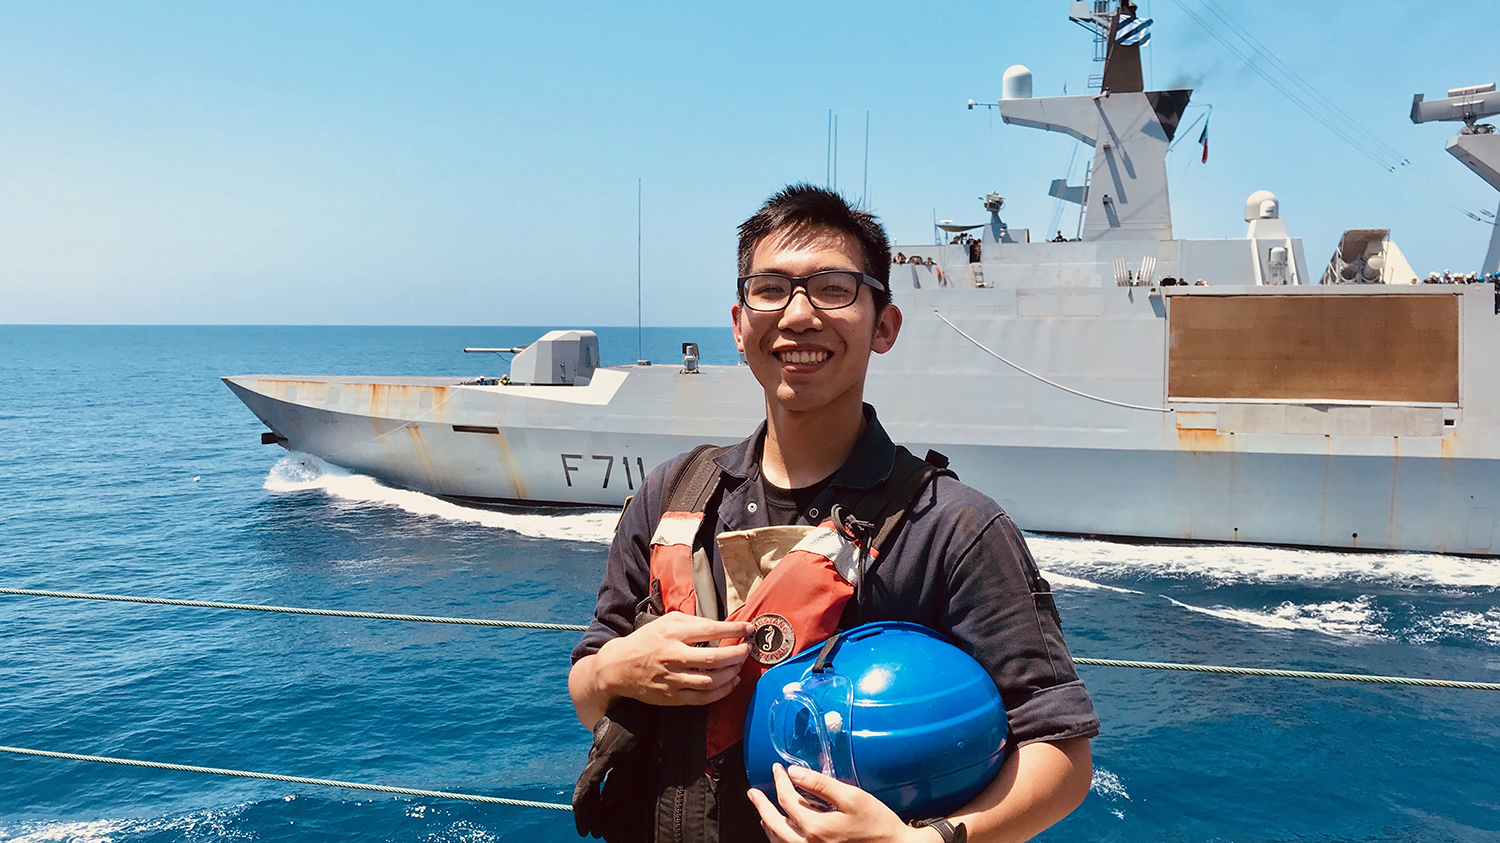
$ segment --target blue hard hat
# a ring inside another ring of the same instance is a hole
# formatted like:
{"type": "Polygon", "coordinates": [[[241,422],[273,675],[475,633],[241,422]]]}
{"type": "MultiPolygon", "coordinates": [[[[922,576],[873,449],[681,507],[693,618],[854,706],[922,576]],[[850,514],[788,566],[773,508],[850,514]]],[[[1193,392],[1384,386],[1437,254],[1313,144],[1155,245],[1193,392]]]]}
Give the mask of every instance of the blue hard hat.
{"type": "Polygon", "coordinates": [[[947,815],[969,802],[996,776],[1003,761],[1008,732],[1005,708],[994,682],[983,666],[934,631],[905,622],[878,622],[858,626],[765,671],[756,684],[745,723],[743,750],[749,782],[774,799],[773,764],[798,765],[817,770],[870,792],[905,820],[947,815]]]}

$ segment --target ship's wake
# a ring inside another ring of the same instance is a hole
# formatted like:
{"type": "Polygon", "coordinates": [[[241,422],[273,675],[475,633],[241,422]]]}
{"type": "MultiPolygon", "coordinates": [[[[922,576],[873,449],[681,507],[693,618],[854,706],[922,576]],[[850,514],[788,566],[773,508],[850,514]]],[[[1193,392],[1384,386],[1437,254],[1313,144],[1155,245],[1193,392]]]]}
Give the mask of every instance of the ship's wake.
{"type": "Polygon", "coordinates": [[[1352,641],[1398,640],[1421,646],[1441,644],[1489,648],[1500,648],[1500,608],[1454,609],[1436,610],[1429,606],[1425,610],[1405,602],[1391,603],[1371,595],[1361,595],[1353,599],[1303,603],[1284,601],[1274,606],[1249,608],[1220,605],[1199,606],[1162,595],[1170,604],[1185,611],[1217,619],[1231,625],[1258,627],[1265,630],[1285,632],[1312,632],[1352,641]]]}
{"type": "Polygon", "coordinates": [[[619,514],[614,510],[498,511],[461,506],[423,493],[390,487],[368,476],[349,471],[308,454],[291,453],[284,456],[271,469],[264,482],[264,489],[277,494],[320,492],[348,505],[393,507],[411,514],[508,530],[528,537],[601,543],[609,543],[619,514]]]}
{"type": "Polygon", "coordinates": [[[1027,540],[1040,566],[1046,570],[1092,581],[1137,581],[1143,577],[1170,580],[1189,580],[1216,586],[1251,584],[1352,584],[1453,589],[1476,591],[1500,589],[1500,560],[1416,553],[1356,553],[1245,545],[1151,545],[1032,535],[1027,540]]]}
{"type": "Polygon", "coordinates": [[[1389,615],[1370,596],[1364,595],[1352,600],[1339,600],[1310,604],[1302,604],[1286,601],[1274,607],[1262,609],[1244,609],[1221,606],[1203,607],[1192,605],[1167,597],[1168,601],[1179,608],[1233,623],[1287,631],[1313,631],[1339,637],[1376,639],[1387,637],[1388,633],[1385,623],[1389,615]]]}
{"type": "Polygon", "coordinates": [[[1440,644],[1486,648],[1500,647],[1500,561],[1419,553],[1356,553],[1243,545],[1148,545],[1048,536],[1028,536],[1028,542],[1047,579],[1060,591],[1084,591],[1131,600],[1164,601],[1176,610],[1231,626],[1257,629],[1269,634],[1315,633],[1350,642],[1403,641],[1418,645],[1440,644]]]}
{"type": "MultiPolygon", "coordinates": [[[[1487,596],[1500,592],[1500,563],[1491,560],[1413,553],[1348,553],[1242,545],[1147,545],[1031,534],[1027,540],[1045,576],[1057,590],[1119,595],[1120,599],[1165,599],[1178,609],[1231,624],[1279,632],[1314,632],[1351,640],[1398,639],[1420,643],[1455,642],[1500,648],[1500,611],[1487,596]],[[1295,590],[1297,596],[1264,605],[1224,604],[1241,587],[1295,590]],[[1403,598],[1421,596],[1424,610],[1415,608],[1403,598]],[[1439,607],[1448,595],[1457,603],[1439,607]],[[1393,598],[1404,610],[1392,611],[1393,598]]],[[[272,466],[263,487],[276,494],[320,493],[347,507],[392,507],[413,515],[506,530],[533,538],[608,544],[619,516],[615,510],[487,510],[461,506],[423,493],[395,488],[306,454],[290,453],[272,466]]]]}

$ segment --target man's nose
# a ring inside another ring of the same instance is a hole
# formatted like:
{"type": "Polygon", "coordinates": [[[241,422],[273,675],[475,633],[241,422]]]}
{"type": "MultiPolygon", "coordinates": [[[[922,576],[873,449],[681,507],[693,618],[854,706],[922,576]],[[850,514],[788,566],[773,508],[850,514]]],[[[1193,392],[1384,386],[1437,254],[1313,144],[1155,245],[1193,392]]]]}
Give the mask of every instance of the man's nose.
{"type": "Polygon", "coordinates": [[[793,288],[788,302],[782,313],[780,328],[791,330],[806,330],[816,326],[818,319],[818,311],[812,304],[809,296],[805,287],[798,286],[793,288]]]}

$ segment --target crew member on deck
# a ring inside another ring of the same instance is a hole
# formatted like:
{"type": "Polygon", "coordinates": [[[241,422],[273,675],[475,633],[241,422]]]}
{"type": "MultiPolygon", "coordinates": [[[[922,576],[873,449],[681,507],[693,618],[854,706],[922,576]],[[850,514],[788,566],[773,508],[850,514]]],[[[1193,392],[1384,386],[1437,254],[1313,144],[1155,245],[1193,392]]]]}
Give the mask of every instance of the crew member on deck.
{"type": "Polygon", "coordinates": [[[1090,738],[1098,733],[1098,719],[1064,642],[1056,606],[1017,526],[993,500],[958,481],[939,454],[921,460],[895,445],[862,395],[871,355],[887,353],[896,343],[904,317],[890,301],[890,247],[880,222],[827,190],[803,184],[782,189],[740,227],[737,303],[731,309],[735,342],[764,392],[767,419],[750,437],[733,446],[683,455],[654,470],[625,508],[610,551],[593,621],[574,652],[568,687],[580,721],[594,732],[595,742],[573,798],[578,831],[614,841],[905,841],[923,843],[1030,839],[1068,814],[1083,801],[1091,781],[1090,738]],[[985,667],[1004,700],[1011,738],[1001,771],[979,796],[950,816],[908,826],[875,796],[806,768],[776,769],[777,801],[749,788],[738,736],[752,684],[766,667],[823,642],[835,630],[882,619],[918,622],[946,636],[985,667]],[[802,537],[820,530],[825,538],[870,551],[864,575],[846,580],[829,559],[819,589],[775,588],[809,550],[770,550],[789,530],[802,537]],[[776,652],[751,654],[746,641],[773,627],[776,652]],[[873,501],[893,516],[877,534],[874,520],[850,515],[869,511],[873,501]],[[751,586],[743,575],[747,561],[762,576],[751,586]],[[824,627],[798,627],[810,616],[824,627]],[[821,811],[799,791],[827,805],[821,811]]]}

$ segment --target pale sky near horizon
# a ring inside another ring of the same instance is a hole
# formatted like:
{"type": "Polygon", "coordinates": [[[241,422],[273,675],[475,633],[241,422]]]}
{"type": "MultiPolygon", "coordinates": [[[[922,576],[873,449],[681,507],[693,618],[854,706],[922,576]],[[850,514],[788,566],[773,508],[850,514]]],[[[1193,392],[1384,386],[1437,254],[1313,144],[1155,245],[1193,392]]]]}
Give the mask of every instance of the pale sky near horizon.
{"type": "MultiPolygon", "coordinates": [[[[897,243],[931,243],[933,217],[982,222],[979,196],[994,189],[1008,198],[1004,218],[1040,239],[1076,220],[1045,192],[1064,173],[1076,143],[1068,137],[1008,126],[966,100],[995,101],[1007,65],[1030,66],[1037,96],[1084,92],[1095,65],[1091,36],[1067,20],[1068,1],[879,3],[228,4],[6,3],[0,17],[0,323],[634,325],[636,318],[636,186],[643,179],[644,322],[651,325],[725,325],[733,288],[735,225],[785,182],[826,180],[828,110],[839,115],[838,187],[882,216],[897,243]],[[868,191],[864,190],[865,111],[870,115],[868,191]]],[[[1500,196],[1442,149],[1458,124],[1411,124],[1411,95],[1500,80],[1500,19],[1494,1],[1325,3],[1149,0],[1153,42],[1144,56],[1149,88],[1194,87],[1193,103],[1212,103],[1209,164],[1198,163],[1197,126],[1168,158],[1177,237],[1242,237],[1244,197],[1258,188],[1276,192],[1292,233],[1303,238],[1310,272],[1319,274],[1343,229],[1386,227],[1418,272],[1478,269],[1490,231],[1449,206],[1494,214],[1500,196]],[[1390,174],[1267,85],[1183,11],[1184,6],[1228,33],[1211,11],[1225,12],[1354,120],[1341,130],[1390,147],[1410,162],[1390,174]]]]}

